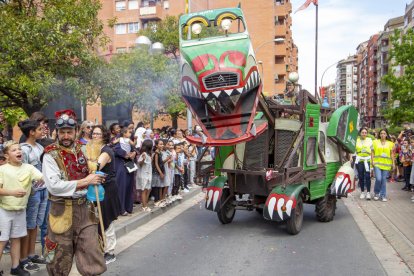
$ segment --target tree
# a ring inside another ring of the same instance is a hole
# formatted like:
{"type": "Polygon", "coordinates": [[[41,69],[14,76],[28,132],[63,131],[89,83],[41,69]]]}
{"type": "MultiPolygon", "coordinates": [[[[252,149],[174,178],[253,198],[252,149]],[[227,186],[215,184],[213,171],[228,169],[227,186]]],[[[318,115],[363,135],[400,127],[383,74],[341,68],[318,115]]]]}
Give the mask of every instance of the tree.
{"type": "Polygon", "coordinates": [[[149,54],[148,49],[138,48],[130,53],[118,54],[112,58],[110,63],[96,71],[91,78],[96,85],[100,92],[103,105],[114,105],[122,103],[126,103],[129,115],[136,106],[138,110],[147,114],[152,114],[156,115],[164,111],[174,115],[180,112],[175,109],[171,109],[172,102],[177,106],[181,104],[176,103],[178,97],[179,69],[178,63],[164,55],[154,54],[149,54]]]}
{"type": "Polygon", "coordinates": [[[179,21],[178,17],[174,16],[166,16],[163,20],[151,23],[147,28],[141,30],[138,34],[141,35],[147,36],[151,41],[156,42],[160,42],[164,45],[165,49],[165,53],[173,55],[177,61],[179,54],[179,21]]]}
{"type": "MultiPolygon", "coordinates": [[[[103,34],[103,24],[97,18],[101,5],[99,0],[0,0],[0,90],[0,107],[20,107],[28,114],[37,111],[52,99],[58,97],[49,87],[63,83],[61,81],[80,79],[96,66],[99,62],[95,51],[107,42],[107,38],[103,34]]],[[[81,79],[81,83],[87,81],[81,79]]]]}
{"type": "Polygon", "coordinates": [[[388,118],[390,124],[395,126],[407,121],[414,121],[414,108],[413,110],[414,102],[414,33],[412,29],[403,34],[398,29],[391,38],[391,44],[392,46],[389,52],[390,56],[389,60],[393,67],[387,75],[383,77],[382,81],[389,86],[392,92],[389,107],[384,112],[385,118],[388,118]],[[404,73],[401,75],[396,74],[396,66],[400,65],[404,73]],[[394,102],[399,102],[399,107],[393,109],[394,102]]]}

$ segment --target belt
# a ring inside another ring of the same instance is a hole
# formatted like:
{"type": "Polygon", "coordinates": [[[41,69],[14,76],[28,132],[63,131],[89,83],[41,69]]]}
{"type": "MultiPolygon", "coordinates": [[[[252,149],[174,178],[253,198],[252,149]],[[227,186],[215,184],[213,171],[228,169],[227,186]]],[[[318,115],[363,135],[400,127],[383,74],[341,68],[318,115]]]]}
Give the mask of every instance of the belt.
{"type": "Polygon", "coordinates": [[[69,203],[70,205],[74,204],[81,205],[85,204],[87,201],[86,197],[72,198],[74,197],[61,197],[51,196],[50,195],[49,200],[56,203],[69,203]]]}

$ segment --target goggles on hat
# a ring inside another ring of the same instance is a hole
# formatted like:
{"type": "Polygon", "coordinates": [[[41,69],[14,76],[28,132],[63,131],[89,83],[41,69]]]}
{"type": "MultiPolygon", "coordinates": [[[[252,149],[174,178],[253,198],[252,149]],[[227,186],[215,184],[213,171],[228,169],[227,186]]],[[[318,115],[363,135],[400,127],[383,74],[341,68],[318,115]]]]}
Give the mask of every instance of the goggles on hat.
{"type": "Polygon", "coordinates": [[[59,118],[56,122],[56,127],[58,128],[69,127],[74,128],[76,125],[76,121],[74,119],[70,118],[66,119],[62,118],[59,118]]]}

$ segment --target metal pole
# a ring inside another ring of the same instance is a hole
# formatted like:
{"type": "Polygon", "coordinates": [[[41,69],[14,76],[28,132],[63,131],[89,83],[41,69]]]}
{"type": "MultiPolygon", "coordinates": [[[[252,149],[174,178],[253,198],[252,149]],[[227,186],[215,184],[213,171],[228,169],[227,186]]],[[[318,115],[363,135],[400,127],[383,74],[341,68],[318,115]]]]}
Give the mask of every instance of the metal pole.
{"type": "MultiPolygon", "coordinates": [[[[186,121],[187,119],[187,128],[190,134],[192,133],[192,116],[191,112],[189,108],[187,108],[186,121]]],[[[188,6],[188,13],[192,12],[191,11],[191,0],[187,0],[188,6]]],[[[191,37],[191,30],[189,25],[188,27],[188,39],[192,38],[191,37]]]]}
{"type": "Polygon", "coordinates": [[[315,96],[319,98],[320,100],[320,94],[318,97],[317,84],[317,77],[318,59],[318,4],[316,4],[316,23],[315,40],[315,88],[314,86],[315,92],[315,96]]]}

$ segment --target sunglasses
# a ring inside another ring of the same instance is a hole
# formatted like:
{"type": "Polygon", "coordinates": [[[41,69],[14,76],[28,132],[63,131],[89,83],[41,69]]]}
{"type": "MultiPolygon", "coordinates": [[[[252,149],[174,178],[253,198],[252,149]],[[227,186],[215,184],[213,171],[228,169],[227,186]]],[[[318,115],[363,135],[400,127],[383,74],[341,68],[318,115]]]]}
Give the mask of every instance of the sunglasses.
{"type": "Polygon", "coordinates": [[[56,127],[60,128],[64,126],[75,127],[76,125],[76,121],[74,119],[70,118],[66,120],[65,120],[61,118],[59,118],[56,122],[56,127]]]}
{"type": "Polygon", "coordinates": [[[85,127],[88,129],[90,129],[94,127],[89,125],[85,127]]]}

